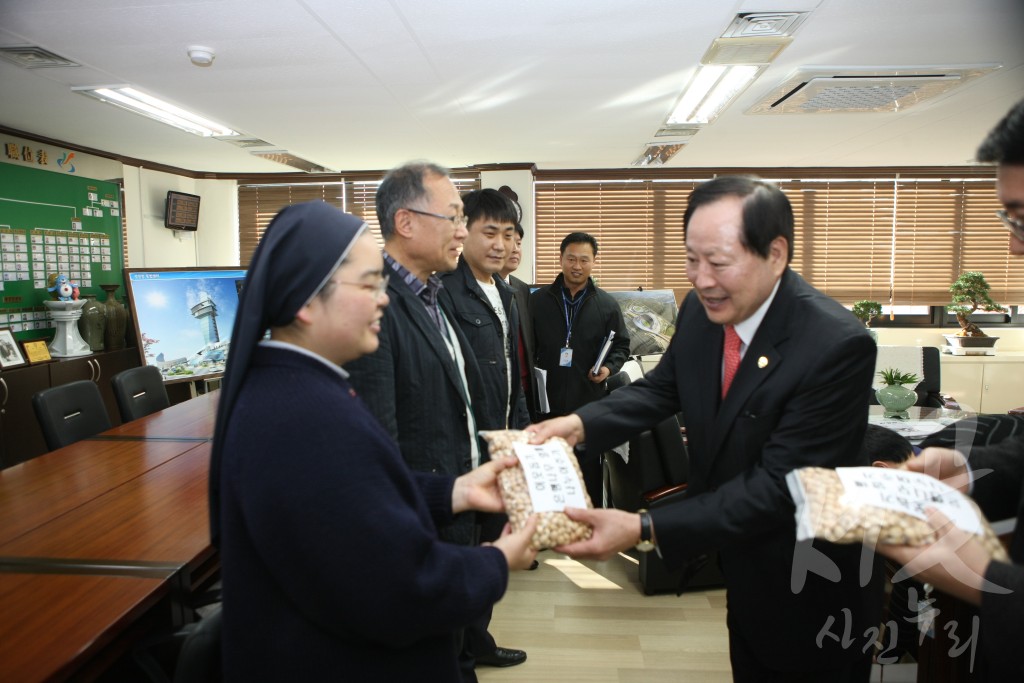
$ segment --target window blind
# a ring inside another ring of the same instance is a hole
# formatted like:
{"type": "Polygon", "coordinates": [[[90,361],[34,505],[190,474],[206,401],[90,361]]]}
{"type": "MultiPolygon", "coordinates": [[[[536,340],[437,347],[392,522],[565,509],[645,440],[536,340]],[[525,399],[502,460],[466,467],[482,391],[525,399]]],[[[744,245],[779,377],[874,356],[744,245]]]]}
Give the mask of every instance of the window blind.
{"type": "MultiPolygon", "coordinates": [[[[275,215],[283,208],[289,205],[314,200],[321,200],[363,219],[368,225],[379,245],[383,246],[375,209],[375,193],[385,173],[379,173],[370,178],[337,176],[333,179],[322,177],[315,182],[298,183],[292,182],[238,185],[240,261],[241,265],[247,267],[265,230],[275,215]]],[[[479,173],[466,174],[453,174],[452,181],[460,194],[480,188],[479,173]]]]}
{"type": "Polygon", "coordinates": [[[646,178],[643,173],[580,171],[537,172],[536,189],[537,284],[550,283],[560,271],[558,249],[562,237],[573,231],[588,231],[598,239],[600,250],[594,269],[595,280],[607,290],[672,289],[680,299],[690,287],[686,279],[682,221],[688,195],[697,184],[723,173],[753,173],[778,184],[793,206],[795,221],[793,268],[819,289],[843,303],[866,299],[899,305],[946,305],[949,301],[948,286],[965,270],[981,270],[992,287],[992,296],[1003,305],[1024,303],[1024,267],[1007,254],[1007,233],[993,213],[999,208],[995,193],[994,168],[955,169],[810,169],[797,171],[773,169],[687,169],[654,171],[646,178]]]}

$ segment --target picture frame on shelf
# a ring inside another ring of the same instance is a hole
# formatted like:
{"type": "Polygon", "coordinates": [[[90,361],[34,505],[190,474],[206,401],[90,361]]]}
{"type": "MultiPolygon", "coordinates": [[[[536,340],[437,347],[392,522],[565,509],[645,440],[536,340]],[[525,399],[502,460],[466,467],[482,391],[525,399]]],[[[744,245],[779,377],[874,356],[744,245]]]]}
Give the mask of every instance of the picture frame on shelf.
{"type": "Polygon", "coordinates": [[[18,342],[14,337],[10,327],[0,328],[0,368],[4,370],[27,364],[18,342]]]}
{"type": "Polygon", "coordinates": [[[52,359],[46,340],[33,340],[23,342],[22,344],[27,362],[31,365],[51,361],[52,359]]]}

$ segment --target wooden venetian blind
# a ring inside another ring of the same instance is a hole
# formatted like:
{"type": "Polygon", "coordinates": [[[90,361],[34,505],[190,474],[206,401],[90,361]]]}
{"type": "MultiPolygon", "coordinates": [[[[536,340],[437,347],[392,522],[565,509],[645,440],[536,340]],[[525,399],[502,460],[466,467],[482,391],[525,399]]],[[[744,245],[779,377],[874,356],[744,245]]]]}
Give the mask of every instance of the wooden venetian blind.
{"type": "MultiPolygon", "coordinates": [[[[994,298],[1004,304],[1024,303],[1024,264],[1015,263],[1007,252],[1007,233],[993,213],[999,208],[995,195],[993,169],[960,169],[962,176],[946,170],[858,169],[810,169],[797,173],[775,169],[727,169],[729,173],[752,172],[778,184],[793,205],[795,220],[793,268],[819,289],[847,305],[862,298],[901,305],[943,305],[949,302],[948,286],[963,270],[982,270],[992,287],[994,298]]],[[[718,170],[700,171],[680,170],[687,178],[672,179],[663,169],[650,177],[593,178],[597,172],[582,171],[576,180],[569,171],[539,173],[536,188],[537,214],[537,283],[550,283],[559,272],[558,245],[569,231],[587,231],[597,238],[601,249],[594,270],[595,278],[605,289],[674,289],[679,299],[690,287],[685,275],[685,250],[682,240],[682,218],[688,194],[697,184],[717,176],[718,170]]]]}
{"type": "MultiPolygon", "coordinates": [[[[368,179],[339,177],[334,180],[321,179],[317,182],[303,183],[285,183],[240,185],[238,189],[239,219],[240,264],[247,267],[266,228],[277,213],[286,206],[307,201],[321,200],[363,219],[368,225],[379,244],[383,246],[375,209],[375,195],[384,173],[368,179]]],[[[460,194],[480,187],[479,174],[459,174],[451,178],[460,194]]]]}

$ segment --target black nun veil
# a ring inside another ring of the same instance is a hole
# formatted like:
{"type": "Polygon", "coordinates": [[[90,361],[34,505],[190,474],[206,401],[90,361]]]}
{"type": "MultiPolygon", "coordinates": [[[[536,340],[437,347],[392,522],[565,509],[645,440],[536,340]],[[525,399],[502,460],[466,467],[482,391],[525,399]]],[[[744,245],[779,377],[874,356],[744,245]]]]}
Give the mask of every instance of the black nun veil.
{"type": "Polygon", "coordinates": [[[277,214],[266,230],[254,254],[244,282],[233,328],[228,360],[222,384],[213,441],[209,479],[209,509],[212,544],[219,545],[220,522],[219,495],[221,458],[224,437],[233,407],[245,378],[253,351],[268,329],[289,324],[300,309],[310,301],[344,260],[355,241],[367,227],[361,219],[345,213],[321,201],[314,201],[286,207],[277,214]]]}

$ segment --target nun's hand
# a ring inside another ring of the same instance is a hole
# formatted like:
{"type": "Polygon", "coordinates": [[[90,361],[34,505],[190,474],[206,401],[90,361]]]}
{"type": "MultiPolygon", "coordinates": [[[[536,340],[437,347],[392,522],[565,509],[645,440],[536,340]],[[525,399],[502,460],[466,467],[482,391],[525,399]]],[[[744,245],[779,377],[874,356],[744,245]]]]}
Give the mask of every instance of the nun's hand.
{"type": "Polygon", "coordinates": [[[514,457],[496,458],[457,478],[452,491],[452,508],[454,515],[469,510],[474,510],[484,512],[504,512],[504,506],[497,484],[497,476],[499,472],[518,463],[518,459],[514,457]]]}

